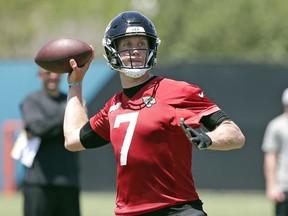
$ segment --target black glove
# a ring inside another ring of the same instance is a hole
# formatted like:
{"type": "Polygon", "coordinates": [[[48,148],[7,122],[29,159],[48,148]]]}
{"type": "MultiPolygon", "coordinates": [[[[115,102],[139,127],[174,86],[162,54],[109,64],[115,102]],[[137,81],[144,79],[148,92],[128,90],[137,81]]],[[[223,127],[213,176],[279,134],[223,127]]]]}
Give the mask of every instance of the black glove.
{"type": "Polygon", "coordinates": [[[204,131],[198,132],[192,128],[185,124],[184,120],[182,117],[180,120],[180,125],[183,130],[185,134],[189,140],[198,150],[202,150],[207,148],[212,144],[212,140],[211,139],[204,131]]]}

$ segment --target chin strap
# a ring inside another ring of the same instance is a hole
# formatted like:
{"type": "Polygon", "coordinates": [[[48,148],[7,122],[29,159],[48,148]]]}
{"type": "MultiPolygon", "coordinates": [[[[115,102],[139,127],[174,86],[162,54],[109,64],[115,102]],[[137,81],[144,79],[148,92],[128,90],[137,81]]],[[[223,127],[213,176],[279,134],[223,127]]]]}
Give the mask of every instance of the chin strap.
{"type": "Polygon", "coordinates": [[[127,76],[133,78],[137,78],[142,77],[149,69],[150,71],[150,68],[140,69],[131,69],[123,68],[120,70],[117,71],[124,73],[127,76]]]}

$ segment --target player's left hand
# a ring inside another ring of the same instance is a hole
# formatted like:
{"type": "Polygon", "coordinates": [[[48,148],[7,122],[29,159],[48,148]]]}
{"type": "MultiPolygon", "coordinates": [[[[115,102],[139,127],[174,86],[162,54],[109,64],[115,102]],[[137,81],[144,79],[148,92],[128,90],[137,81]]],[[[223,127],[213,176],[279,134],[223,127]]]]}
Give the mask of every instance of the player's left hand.
{"type": "Polygon", "coordinates": [[[198,132],[192,128],[185,124],[184,120],[182,117],[180,120],[180,125],[185,134],[189,140],[198,150],[202,150],[207,148],[212,144],[212,140],[211,139],[204,131],[198,132]]]}

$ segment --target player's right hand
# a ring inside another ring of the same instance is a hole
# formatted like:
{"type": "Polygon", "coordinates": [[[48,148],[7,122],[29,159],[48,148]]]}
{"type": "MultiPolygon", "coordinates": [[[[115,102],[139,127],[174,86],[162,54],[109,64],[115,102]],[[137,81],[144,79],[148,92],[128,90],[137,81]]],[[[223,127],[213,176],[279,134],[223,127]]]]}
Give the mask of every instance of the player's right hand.
{"type": "Polygon", "coordinates": [[[280,188],[278,185],[274,185],[272,186],[268,186],[266,190],[266,196],[271,200],[275,202],[283,202],[286,198],[284,193],[280,188]]]}
{"type": "Polygon", "coordinates": [[[73,59],[71,59],[69,63],[73,70],[70,74],[69,72],[67,79],[68,79],[68,82],[82,82],[83,79],[85,75],[88,70],[91,63],[94,57],[94,49],[91,45],[92,50],[93,48],[93,53],[87,62],[81,67],[78,66],[76,61],[73,59]]]}

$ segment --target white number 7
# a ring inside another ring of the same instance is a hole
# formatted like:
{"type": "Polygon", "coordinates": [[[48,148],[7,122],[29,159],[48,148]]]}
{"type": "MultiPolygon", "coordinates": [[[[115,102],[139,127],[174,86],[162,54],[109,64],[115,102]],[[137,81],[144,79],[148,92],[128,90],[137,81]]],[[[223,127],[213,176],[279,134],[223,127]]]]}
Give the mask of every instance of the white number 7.
{"type": "Polygon", "coordinates": [[[134,113],[129,113],[118,115],[117,116],[115,120],[114,127],[114,128],[118,128],[119,127],[121,123],[125,122],[129,122],[129,124],[126,133],[121,150],[120,155],[120,164],[121,166],[125,166],[127,163],[127,159],[128,153],[133,135],[135,128],[138,116],[138,112],[132,112],[134,113]]]}

